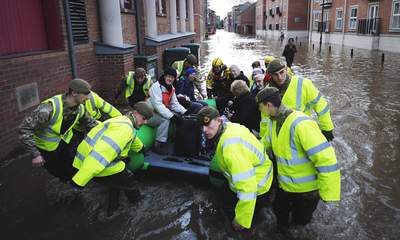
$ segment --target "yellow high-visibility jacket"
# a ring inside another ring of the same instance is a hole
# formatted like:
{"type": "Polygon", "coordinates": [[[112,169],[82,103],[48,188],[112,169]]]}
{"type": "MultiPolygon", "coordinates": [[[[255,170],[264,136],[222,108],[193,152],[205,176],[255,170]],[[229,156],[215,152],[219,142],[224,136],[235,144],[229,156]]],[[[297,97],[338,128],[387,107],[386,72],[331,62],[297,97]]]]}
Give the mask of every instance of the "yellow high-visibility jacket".
{"type": "Polygon", "coordinates": [[[316,122],[304,113],[298,111],[294,111],[284,120],[278,136],[276,132],[276,127],[277,121],[270,121],[272,127],[268,128],[266,134],[262,140],[266,149],[272,149],[277,161],[278,171],[278,179],[280,187],[285,191],[299,193],[318,190],[322,200],[327,201],[336,201],[340,200],[340,172],[333,147],[329,143],[321,132],[316,122]]]}
{"type": "Polygon", "coordinates": [[[122,116],[121,112],[116,108],[111,105],[111,104],[107,102],[94,92],[92,90],[89,95],[89,99],[85,101],[85,107],[86,109],[93,118],[97,120],[99,119],[105,114],[110,118],[120,116],[122,116]]]}
{"type": "Polygon", "coordinates": [[[225,129],[221,136],[217,146],[215,158],[223,174],[229,182],[230,189],[237,194],[238,201],[235,208],[235,221],[247,229],[251,227],[257,196],[264,194],[269,191],[272,183],[273,173],[272,163],[266,154],[260,141],[245,127],[239,124],[231,123],[226,123],[225,129]]]}
{"type": "MultiPolygon", "coordinates": [[[[134,76],[135,72],[131,71],[129,71],[128,76],[126,79],[125,85],[125,98],[129,98],[133,93],[134,91],[135,83],[134,76]]],[[[143,91],[148,98],[149,95],[149,90],[151,86],[151,76],[147,74],[146,73],[145,82],[143,85],[143,91]]]]}
{"type": "Polygon", "coordinates": [[[72,180],[79,186],[84,186],[94,177],[102,177],[112,175],[123,171],[125,167],[125,163],[120,159],[127,157],[129,150],[137,152],[142,149],[143,145],[139,138],[136,138],[136,131],[130,119],[125,116],[117,116],[119,117],[112,118],[100,123],[89,132],[83,141],[79,144],[76,155],[74,159],[73,166],[80,170],[73,176],[72,180]]]}
{"type": "MultiPolygon", "coordinates": [[[[328,103],[318,90],[313,84],[311,80],[294,75],[291,79],[290,83],[282,99],[282,103],[286,106],[292,109],[306,113],[310,117],[312,108],[317,115],[320,129],[326,131],[332,131],[334,127],[330,114],[330,109],[328,103]]],[[[268,126],[268,118],[265,114],[261,114],[260,131],[260,136],[263,137],[268,126]]]]}
{"type": "Polygon", "coordinates": [[[48,99],[43,101],[44,104],[48,102],[52,104],[53,108],[52,115],[50,120],[50,124],[43,130],[36,132],[34,136],[35,141],[37,147],[46,151],[54,151],[58,147],[61,140],[67,143],[69,143],[73,135],[72,128],[78,123],[79,119],[83,117],[85,113],[84,105],[80,104],[79,107],[79,112],[75,118],[74,122],[71,125],[66,132],[62,133],[61,132],[62,123],[63,119],[63,106],[62,95],[60,94],[48,99]]]}

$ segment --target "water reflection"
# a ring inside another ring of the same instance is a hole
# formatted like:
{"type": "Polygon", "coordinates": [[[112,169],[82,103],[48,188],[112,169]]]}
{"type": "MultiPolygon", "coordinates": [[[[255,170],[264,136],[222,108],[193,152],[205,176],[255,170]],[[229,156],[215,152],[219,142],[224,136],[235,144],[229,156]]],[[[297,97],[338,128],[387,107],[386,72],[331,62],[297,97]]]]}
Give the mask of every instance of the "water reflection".
{"type": "MultiPolygon", "coordinates": [[[[399,54],[385,53],[386,63],[382,66],[380,62],[380,53],[354,49],[354,58],[350,59],[350,48],[333,46],[330,54],[326,45],[321,53],[304,42],[301,47],[297,42],[298,51],[294,61],[296,73],[310,78],[331,103],[331,110],[335,128],[334,146],[342,171],[342,201],[334,204],[320,204],[311,223],[305,230],[296,229],[291,233],[298,239],[397,239],[400,234],[400,230],[397,226],[400,219],[400,149],[399,131],[400,125],[400,79],[397,71],[400,67],[399,54]]],[[[31,170],[28,159],[19,159],[3,164],[0,168],[0,210],[1,218],[0,227],[3,239],[73,239],[241,239],[230,229],[230,221],[219,210],[213,193],[202,180],[195,182],[185,179],[162,175],[155,177],[143,176],[138,186],[146,197],[136,205],[130,205],[124,198],[120,210],[113,217],[106,217],[103,210],[105,205],[105,189],[93,184],[83,191],[77,192],[51,178],[42,170],[31,170]]],[[[227,65],[237,64],[246,75],[251,74],[251,63],[256,60],[263,62],[264,56],[271,54],[280,57],[284,46],[277,41],[255,39],[221,31],[201,44],[201,73],[205,76],[211,67],[211,60],[216,57],[221,57],[227,65]]],[[[256,228],[256,236],[260,239],[280,239],[274,232],[275,219],[270,209],[264,211],[264,223],[256,228]]]]}

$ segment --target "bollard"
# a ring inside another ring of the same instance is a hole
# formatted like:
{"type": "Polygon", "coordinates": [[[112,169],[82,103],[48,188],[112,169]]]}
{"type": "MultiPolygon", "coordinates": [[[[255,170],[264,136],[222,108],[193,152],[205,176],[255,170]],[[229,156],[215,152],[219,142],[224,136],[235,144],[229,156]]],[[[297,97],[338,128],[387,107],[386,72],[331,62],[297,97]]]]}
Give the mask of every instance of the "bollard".
{"type": "Polygon", "coordinates": [[[351,59],[353,56],[353,49],[351,49],[351,59]]]}
{"type": "Polygon", "coordinates": [[[331,46],[329,46],[329,52],[331,52],[331,46]]]}
{"type": "Polygon", "coordinates": [[[297,42],[298,41],[298,37],[296,35],[295,41],[297,42]]]}
{"type": "Polygon", "coordinates": [[[301,46],[301,42],[299,42],[299,46],[301,46]]]}
{"type": "Polygon", "coordinates": [[[313,50],[314,48],[314,43],[312,46],[313,50]]]}
{"type": "Polygon", "coordinates": [[[383,65],[385,58],[384,60],[385,56],[383,52],[381,58],[381,62],[383,65]]]}

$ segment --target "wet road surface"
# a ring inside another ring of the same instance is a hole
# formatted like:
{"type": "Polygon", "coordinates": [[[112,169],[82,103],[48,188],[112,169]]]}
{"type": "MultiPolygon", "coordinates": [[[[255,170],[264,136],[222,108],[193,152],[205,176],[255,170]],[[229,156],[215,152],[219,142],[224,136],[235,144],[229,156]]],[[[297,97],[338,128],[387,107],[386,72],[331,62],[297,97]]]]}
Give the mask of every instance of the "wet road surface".
{"type": "MultiPolygon", "coordinates": [[[[319,89],[330,102],[332,118],[335,124],[335,138],[333,143],[342,172],[342,200],[338,203],[320,203],[314,215],[313,221],[304,229],[292,229],[289,235],[296,239],[400,239],[400,149],[399,131],[400,123],[400,54],[385,53],[385,64],[380,65],[380,52],[354,49],[354,57],[350,59],[350,48],[332,45],[332,52],[328,53],[328,46],[324,46],[322,53],[303,42],[301,47],[297,42],[298,52],[294,59],[295,73],[311,78],[319,89]]],[[[145,197],[136,204],[129,204],[124,197],[118,212],[109,218],[104,214],[106,189],[92,183],[82,191],[75,190],[51,177],[42,169],[31,169],[30,159],[22,156],[0,162],[0,227],[1,239],[158,239],[240,239],[244,237],[234,233],[230,226],[231,220],[222,214],[213,193],[210,189],[206,179],[196,179],[190,176],[182,177],[175,175],[158,174],[154,176],[141,175],[139,187],[145,197]]],[[[221,57],[225,64],[237,64],[247,76],[251,74],[251,62],[262,59],[266,54],[281,55],[284,46],[279,42],[261,40],[221,31],[201,44],[201,71],[204,75],[209,71],[213,57],[221,57]]],[[[251,239],[286,239],[275,234],[276,221],[271,209],[264,209],[262,224],[255,226],[251,239]]]]}

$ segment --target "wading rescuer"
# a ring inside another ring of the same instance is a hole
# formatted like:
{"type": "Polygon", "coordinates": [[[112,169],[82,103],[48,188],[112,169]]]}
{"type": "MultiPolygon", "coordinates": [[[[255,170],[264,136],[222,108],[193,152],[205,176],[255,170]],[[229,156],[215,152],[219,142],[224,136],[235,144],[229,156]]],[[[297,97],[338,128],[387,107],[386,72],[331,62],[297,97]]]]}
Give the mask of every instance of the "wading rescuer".
{"type": "Polygon", "coordinates": [[[277,165],[277,177],[279,184],[276,197],[273,206],[274,212],[277,216],[278,230],[285,234],[290,226],[289,217],[291,213],[291,223],[298,225],[305,225],[309,223],[320,199],[326,202],[340,200],[340,172],[333,147],[330,144],[321,132],[316,122],[304,113],[286,108],[283,103],[278,89],[269,87],[266,87],[258,93],[256,100],[259,106],[260,111],[268,116],[271,120],[271,124],[264,137],[263,141],[266,151],[274,153],[277,165]]]}
{"type": "Polygon", "coordinates": [[[69,90],[67,93],[54,96],[44,101],[32,112],[25,117],[19,127],[19,138],[25,149],[30,155],[32,159],[32,166],[37,167],[44,166],[50,174],[59,178],[64,182],[70,180],[75,171],[72,166],[72,161],[75,154],[77,142],[72,129],[76,126],[80,125],[82,129],[89,130],[97,125],[97,121],[90,116],[83,105],[88,98],[90,93],[90,85],[85,80],[79,79],[72,79],[69,84],[69,90]]]}
{"type": "Polygon", "coordinates": [[[223,174],[228,181],[230,190],[223,196],[223,200],[227,207],[235,207],[235,215],[232,223],[234,230],[250,229],[252,222],[254,213],[267,204],[269,196],[268,192],[271,186],[273,173],[272,164],[265,152],[261,143],[247,128],[239,124],[223,122],[217,110],[210,107],[204,107],[198,112],[199,122],[202,126],[203,132],[206,138],[214,141],[217,145],[215,154],[217,162],[223,174]]]}
{"type": "Polygon", "coordinates": [[[108,215],[112,214],[118,207],[119,190],[124,190],[129,201],[134,202],[139,194],[137,190],[137,183],[132,173],[127,170],[124,162],[127,158],[129,151],[140,152],[143,148],[143,143],[136,136],[136,129],[147,122],[147,119],[151,118],[153,114],[153,109],[147,102],[138,102],[133,107],[133,111],[129,111],[128,116],[120,116],[112,118],[100,123],[90,131],[84,139],[79,145],[72,166],[79,170],[72,178],[73,184],[79,187],[84,187],[94,177],[96,182],[106,185],[110,188],[109,197],[109,204],[108,215]]]}
{"type": "MultiPolygon", "coordinates": [[[[334,126],[330,114],[329,104],[314,85],[310,79],[300,77],[296,75],[289,77],[287,73],[287,68],[285,64],[278,60],[274,60],[268,65],[267,72],[272,75],[272,80],[268,86],[278,88],[283,103],[288,107],[305,113],[311,117],[311,108],[317,114],[319,126],[328,141],[332,141],[334,137],[333,132],[334,126]]],[[[263,136],[263,133],[268,126],[268,120],[262,115],[262,121],[260,127],[260,136],[263,136]]]]}

